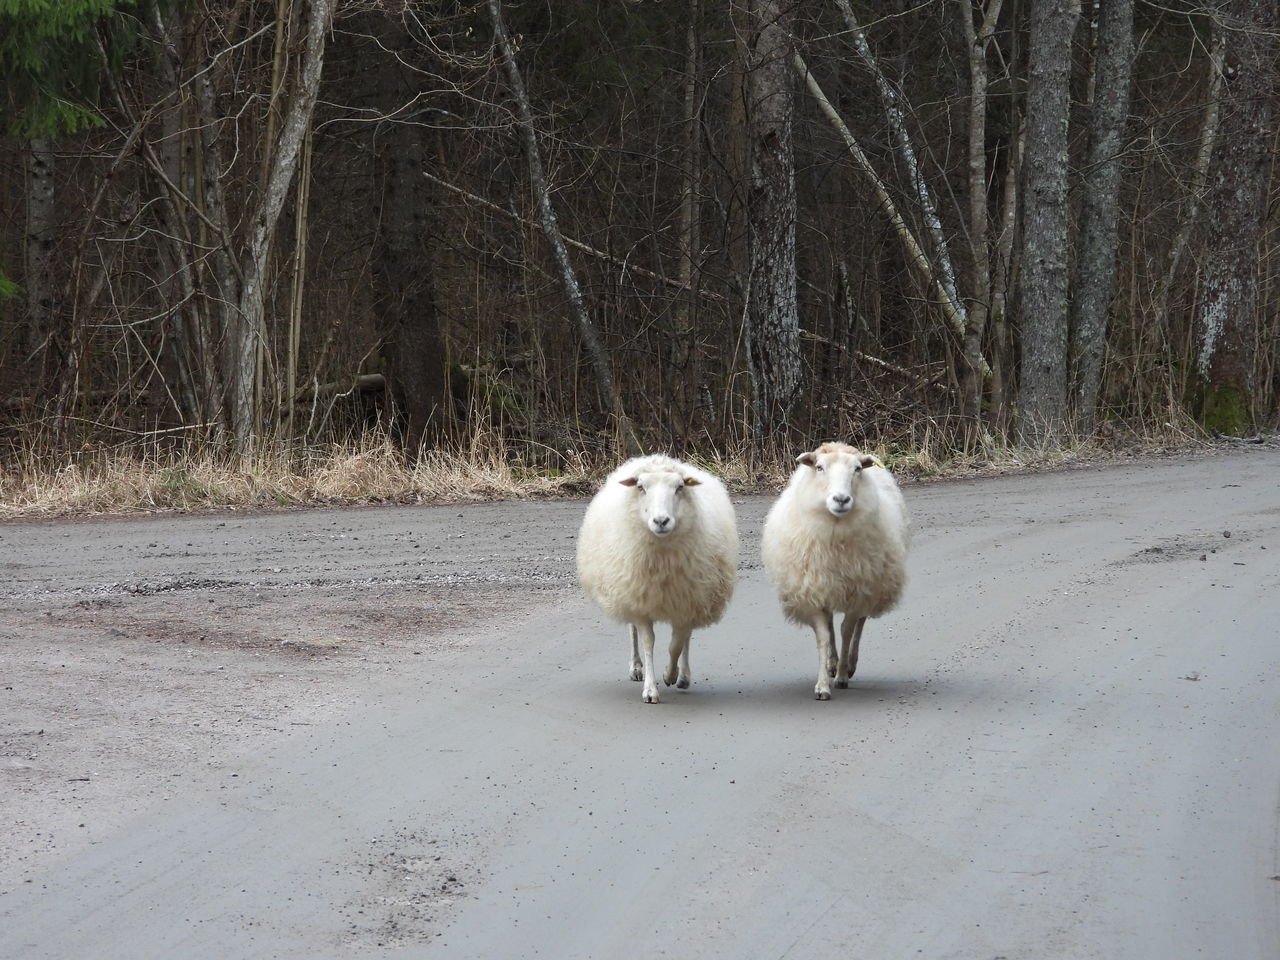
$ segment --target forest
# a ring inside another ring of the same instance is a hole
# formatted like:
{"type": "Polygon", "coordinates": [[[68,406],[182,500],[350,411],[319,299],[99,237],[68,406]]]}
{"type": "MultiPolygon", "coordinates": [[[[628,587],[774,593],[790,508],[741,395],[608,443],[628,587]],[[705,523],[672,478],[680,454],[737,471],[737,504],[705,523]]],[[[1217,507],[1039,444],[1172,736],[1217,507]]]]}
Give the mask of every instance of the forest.
{"type": "Polygon", "coordinates": [[[1276,127],[1280,6],[1272,0],[477,0],[0,0],[0,453],[9,469],[115,453],[180,457],[199,451],[292,457],[378,438],[411,464],[433,452],[490,448],[534,471],[604,463],[638,449],[753,459],[837,437],[890,456],[928,449],[935,456],[1161,437],[1252,436],[1275,428],[1280,411],[1276,127]]]}

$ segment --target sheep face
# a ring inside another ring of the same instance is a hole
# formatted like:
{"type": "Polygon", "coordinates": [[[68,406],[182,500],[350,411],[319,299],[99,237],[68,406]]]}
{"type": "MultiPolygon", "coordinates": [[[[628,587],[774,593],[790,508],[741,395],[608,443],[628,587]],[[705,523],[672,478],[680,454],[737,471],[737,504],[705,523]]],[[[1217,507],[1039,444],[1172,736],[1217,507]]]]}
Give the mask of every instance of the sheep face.
{"type": "Polygon", "coordinates": [[[634,492],[634,505],[641,521],[654,536],[665,539],[679,528],[687,497],[686,488],[698,485],[699,481],[695,477],[668,470],[656,471],[645,471],[618,481],[624,486],[632,488],[634,492]]]}
{"type": "Polygon", "coordinates": [[[879,463],[876,459],[848,446],[833,444],[825,444],[816,450],[799,455],[795,460],[805,469],[797,478],[812,494],[811,503],[821,502],[832,516],[839,518],[851,513],[858,505],[859,486],[858,481],[862,471],[879,463]]]}

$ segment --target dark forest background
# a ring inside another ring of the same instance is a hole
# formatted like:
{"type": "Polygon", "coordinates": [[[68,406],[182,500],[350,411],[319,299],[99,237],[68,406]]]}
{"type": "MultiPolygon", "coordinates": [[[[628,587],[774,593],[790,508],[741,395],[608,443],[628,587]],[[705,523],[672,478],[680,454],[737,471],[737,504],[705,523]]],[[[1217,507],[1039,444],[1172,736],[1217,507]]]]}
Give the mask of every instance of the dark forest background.
{"type": "Polygon", "coordinates": [[[1272,0],[1071,3],[1067,0],[537,0],[480,2],[0,0],[0,61],[5,91],[0,163],[0,438],[55,450],[127,441],[216,444],[243,451],[389,432],[411,458],[424,448],[467,445],[480,433],[508,438],[533,460],[646,448],[746,450],[795,437],[958,448],[1194,430],[1239,435],[1274,426],[1280,406],[1276,151],[1278,7],[1272,0]]]}

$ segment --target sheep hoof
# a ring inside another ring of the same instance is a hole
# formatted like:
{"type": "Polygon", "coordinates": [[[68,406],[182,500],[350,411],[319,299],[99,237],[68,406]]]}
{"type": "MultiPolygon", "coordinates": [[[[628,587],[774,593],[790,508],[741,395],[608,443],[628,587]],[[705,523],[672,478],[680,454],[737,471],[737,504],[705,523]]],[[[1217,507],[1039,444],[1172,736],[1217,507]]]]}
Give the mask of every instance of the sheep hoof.
{"type": "Polygon", "coordinates": [[[655,691],[653,694],[644,694],[643,701],[646,703],[656,704],[660,702],[658,694],[655,691]]]}
{"type": "Polygon", "coordinates": [[[690,678],[681,676],[677,681],[676,685],[678,689],[688,689],[690,685],[690,678]]]}
{"type": "Polygon", "coordinates": [[[848,689],[849,684],[847,679],[836,679],[836,687],[840,689],[848,689]]]}
{"type": "Polygon", "coordinates": [[[831,699],[831,694],[829,690],[815,690],[815,699],[821,701],[826,701],[831,699]]]}
{"type": "Polygon", "coordinates": [[[644,677],[643,668],[642,664],[637,663],[632,665],[629,676],[632,681],[642,681],[644,677]]]}
{"type": "MultiPolygon", "coordinates": [[[[669,686],[676,682],[676,670],[673,668],[668,668],[663,675],[663,681],[664,685],[669,686]]],[[[683,686],[687,686],[686,682],[683,686]]]]}

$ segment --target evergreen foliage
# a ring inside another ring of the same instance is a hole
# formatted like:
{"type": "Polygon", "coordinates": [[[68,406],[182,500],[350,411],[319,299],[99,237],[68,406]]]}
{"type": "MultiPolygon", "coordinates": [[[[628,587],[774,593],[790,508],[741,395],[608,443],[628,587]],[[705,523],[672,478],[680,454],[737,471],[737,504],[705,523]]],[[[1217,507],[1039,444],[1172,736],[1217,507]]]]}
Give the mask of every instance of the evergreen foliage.
{"type": "Polygon", "coordinates": [[[118,73],[137,33],[137,17],[145,0],[0,0],[0,83],[3,87],[0,135],[17,140],[34,136],[52,137],[102,124],[93,106],[104,70],[118,73]]]}

